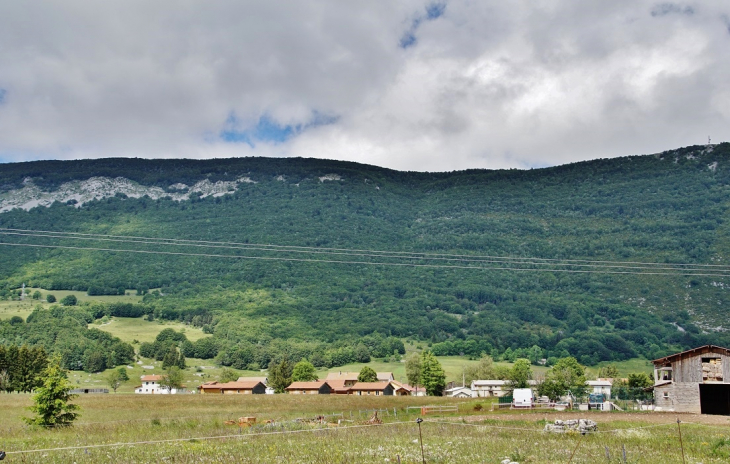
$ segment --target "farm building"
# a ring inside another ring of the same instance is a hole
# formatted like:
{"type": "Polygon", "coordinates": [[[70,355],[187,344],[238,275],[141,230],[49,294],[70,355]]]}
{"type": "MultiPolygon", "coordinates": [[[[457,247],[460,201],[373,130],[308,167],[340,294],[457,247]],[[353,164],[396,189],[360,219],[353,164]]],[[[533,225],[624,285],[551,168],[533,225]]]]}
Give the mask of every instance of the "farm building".
{"type": "Polygon", "coordinates": [[[730,415],[730,349],[711,345],[707,345],[652,361],[654,365],[654,394],[656,410],[710,414],[730,415]]]}
{"type": "Polygon", "coordinates": [[[105,388],[77,388],[69,391],[70,394],[108,394],[109,390],[105,388]]]}
{"type": "Polygon", "coordinates": [[[325,381],[313,381],[311,382],[294,382],[285,389],[286,392],[290,394],[329,394],[333,393],[332,387],[325,381]]]}
{"type": "Polygon", "coordinates": [[[223,383],[215,382],[216,381],[202,384],[198,388],[201,394],[266,394],[266,387],[261,381],[236,381],[223,383]]]}

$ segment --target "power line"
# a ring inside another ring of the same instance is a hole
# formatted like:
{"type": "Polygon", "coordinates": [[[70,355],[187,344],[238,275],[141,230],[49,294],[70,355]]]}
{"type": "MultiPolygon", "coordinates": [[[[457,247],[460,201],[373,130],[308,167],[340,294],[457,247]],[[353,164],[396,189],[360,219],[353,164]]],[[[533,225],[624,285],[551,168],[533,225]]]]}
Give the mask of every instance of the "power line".
{"type": "Polygon", "coordinates": [[[173,252],[149,250],[138,250],[92,247],[82,247],[55,245],[27,244],[0,242],[1,246],[11,246],[54,249],[64,249],[84,251],[96,251],[120,253],[121,252],[143,254],[200,257],[273,261],[333,264],[407,267],[420,268],[451,269],[480,270],[502,270],[511,271],[536,272],[583,273],[583,274],[594,273],[621,275],[685,276],[720,277],[730,277],[730,274],[683,272],[645,272],[623,271],[593,270],[559,269],[537,269],[493,266],[489,267],[408,263],[356,261],[296,258],[233,255],[173,252]]]}
{"type": "Polygon", "coordinates": [[[188,246],[248,251],[268,251],[315,254],[356,256],[362,258],[374,258],[401,259],[427,261],[434,260],[480,264],[491,264],[500,263],[525,266],[545,266],[590,267],[594,269],[540,269],[520,267],[475,266],[430,264],[407,262],[383,262],[261,256],[175,252],[168,251],[74,246],[0,242],[0,245],[68,249],[92,251],[121,252],[221,258],[337,264],[391,266],[489,270],[533,271],[544,272],[587,273],[649,275],[673,275],[730,277],[730,269],[724,266],[716,265],[671,264],[628,262],[569,260],[562,262],[556,259],[548,260],[541,258],[520,258],[397,252],[373,250],[321,249],[313,247],[294,247],[289,250],[287,246],[269,245],[254,245],[219,242],[116,236],[96,234],[84,234],[16,229],[0,229],[0,234],[38,238],[103,241],[139,245],[163,245],[188,246]],[[620,271],[608,269],[632,269],[620,271]],[[634,272],[638,270],[652,272],[634,272]]]}
{"type": "MultiPolygon", "coordinates": [[[[463,258],[426,257],[416,256],[389,256],[387,251],[372,251],[378,254],[360,253],[331,252],[314,250],[310,251],[304,250],[287,250],[279,249],[273,250],[265,248],[222,245],[212,245],[193,243],[189,244],[185,243],[143,240],[130,240],[107,238],[83,237],[71,237],[63,235],[38,234],[19,232],[7,232],[0,230],[0,235],[5,235],[42,238],[54,238],[78,240],[97,241],[151,245],[164,245],[187,246],[236,250],[272,251],[311,254],[340,255],[367,257],[420,260],[432,260],[483,263],[510,263],[526,265],[547,266],[599,267],[608,268],[633,269],[678,270],[688,272],[695,272],[704,271],[707,267],[693,268],[678,268],[667,265],[670,267],[656,267],[666,265],[648,264],[648,267],[638,266],[630,266],[619,263],[603,262],[607,264],[579,264],[555,262],[528,261],[529,258],[513,258],[513,261],[506,261],[512,258],[497,258],[491,259],[477,258],[473,259],[463,258]]],[[[729,273],[730,269],[719,269],[729,273]]]]}
{"type": "MultiPolygon", "coordinates": [[[[363,249],[333,248],[289,245],[259,244],[167,238],[83,233],[4,228],[0,228],[0,234],[13,235],[9,232],[17,232],[19,236],[26,232],[30,236],[34,234],[59,234],[58,238],[71,238],[88,237],[85,239],[118,239],[125,241],[141,240],[139,243],[164,244],[177,244],[194,246],[227,247],[234,248],[292,252],[324,253],[341,254],[355,254],[359,253],[433,259],[452,258],[456,260],[466,260],[470,261],[487,260],[528,261],[531,265],[540,262],[577,265],[584,264],[610,265],[620,267],[635,265],[650,267],[663,266],[684,266],[690,266],[698,268],[719,268],[730,272],[730,266],[711,264],[671,263],[658,263],[630,261],[587,260],[575,259],[501,256],[487,255],[473,255],[438,253],[395,251],[363,249]]],[[[40,237],[45,235],[36,235],[40,237]]]]}

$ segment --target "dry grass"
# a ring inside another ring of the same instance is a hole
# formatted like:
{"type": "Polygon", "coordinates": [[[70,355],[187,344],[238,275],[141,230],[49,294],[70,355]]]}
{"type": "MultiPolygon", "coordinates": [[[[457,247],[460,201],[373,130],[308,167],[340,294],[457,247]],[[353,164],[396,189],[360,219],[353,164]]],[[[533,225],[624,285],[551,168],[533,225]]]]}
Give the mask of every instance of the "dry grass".
{"type": "MultiPolygon", "coordinates": [[[[16,462],[136,462],[347,463],[421,463],[421,453],[415,416],[405,414],[405,407],[437,403],[459,404],[460,414],[449,417],[426,417],[422,427],[426,463],[498,463],[507,456],[523,464],[566,462],[577,447],[572,463],[622,462],[622,446],[626,449],[628,463],[682,462],[675,419],[671,414],[594,414],[602,433],[587,436],[547,434],[541,431],[546,420],[567,417],[566,413],[506,413],[471,415],[476,400],[457,401],[446,398],[418,398],[278,395],[272,396],[186,395],[180,396],[102,395],[77,398],[84,414],[75,427],[64,430],[27,429],[20,419],[31,400],[29,395],[0,395],[0,410],[4,411],[0,434],[9,459],[16,462]],[[340,428],[294,422],[295,418],[334,413],[342,412],[348,421],[340,428]],[[388,415],[383,426],[354,427],[368,416],[360,411],[373,408],[396,408],[398,416],[388,415]],[[257,416],[259,426],[248,429],[224,425],[223,420],[245,416],[257,416]],[[261,423],[268,419],[275,423],[267,425],[261,423]],[[22,453],[40,449],[47,451],[22,453]],[[49,450],[68,447],[76,449],[49,450]]],[[[708,464],[726,462],[730,454],[730,432],[726,418],[720,418],[711,426],[693,424],[708,416],[683,415],[682,433],[687,462],[708,464]]]]}

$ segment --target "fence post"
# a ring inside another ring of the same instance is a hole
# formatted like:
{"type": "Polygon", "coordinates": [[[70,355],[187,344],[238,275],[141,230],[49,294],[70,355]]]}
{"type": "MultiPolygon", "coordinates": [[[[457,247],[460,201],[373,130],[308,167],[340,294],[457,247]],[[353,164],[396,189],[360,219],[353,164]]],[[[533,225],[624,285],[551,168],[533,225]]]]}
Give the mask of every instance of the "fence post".
{"type": "Polygon", "coordinates": [[[422,460],[423,464],[425,464],[425,455],[423,445],[421,429],[421,423],[424,421],[420,417],[416,419],[416,423],[418,424],[419,430],[419,438],[422,454],[422,460]]]}
{"type": "Polygon", "coordinates": [[[686,464],[684,452],[682,439],[681,432],[680,422],[681,422],[678,417],[677,419],[678,431],[680,444],[681,448],[683,463],[685,463],[686,464]]]}

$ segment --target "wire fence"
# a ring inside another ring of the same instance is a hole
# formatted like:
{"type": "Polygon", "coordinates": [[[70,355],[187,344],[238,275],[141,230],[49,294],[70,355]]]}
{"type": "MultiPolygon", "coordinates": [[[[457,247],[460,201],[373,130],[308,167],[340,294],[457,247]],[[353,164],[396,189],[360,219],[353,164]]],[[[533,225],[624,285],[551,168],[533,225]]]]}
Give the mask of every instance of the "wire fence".
{"type": "MultiPolygon", "coordinates": [[[[280,429],[272,430],[282,424],[267,424],[268,428],[251,429],[245,434],[241,429],[238,433],[214,435],[107,443],[91,443],[81,445],[0,451],[9,457],[26,455],[56,453],[78,450],[86,450],[104,448],[144,446],[170,444],[184,442],[204,442],[209,441],[297,434],[316,434],[323,431],[332,431],[336,433],[345,433],[352,430],[379,427],[406,427],[417,424],[419,428],[419,437],[423,441],[420,431],[420,423],[450,427],[475,428],[479,430],[494,431],[519,432],[518,437],[527,434],[550,434],[541,428],[508,426],[482,423],[466,423],[455,420],[435,419],[423,420],[419,418],[417,421],[407,420],[393,421],[380,424],[357,424],[340,426],[335,428],[320,427],[312,428],[287,429],[282,426],[280,429]]],[[[676,431],[678,449],[672,451],[686,463],[685,449],[682,434],[682,426],[706,427],[730,433],[730,428],[690,422],[683,422],[678,419],[674,422],[629,427],[622,427],[613,429],[588,431],[578,434],[575,447],[566,463],[570,463],[583,443],[580,437],[593,435],[620,434],[664,428],[676,431]]],[[[605,445],[606,462],[627,462],[625,445],[622,445],[622,452],[618,460],[611,460],[609,447],[605,445]]],[[[392,410],[382,409],[356,411],[360,415],[376,412],[382,414],[390,414],[392,410]]],[[[330,419],[342,418],[345,413],[327,415],[330,419]]],[[[564,462],[557,459],[553,462],[564,462]]]]}

